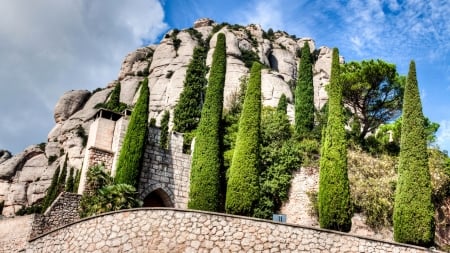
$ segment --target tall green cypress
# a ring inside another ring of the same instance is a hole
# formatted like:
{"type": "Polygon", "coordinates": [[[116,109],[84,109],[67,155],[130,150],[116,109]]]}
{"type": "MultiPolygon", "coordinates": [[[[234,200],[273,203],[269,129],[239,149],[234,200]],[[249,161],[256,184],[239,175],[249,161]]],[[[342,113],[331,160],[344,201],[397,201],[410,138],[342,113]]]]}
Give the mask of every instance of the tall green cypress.
{"type": "Polygon", "coordinates": [[[223,107],[223,98],[226,68],[226,41],[224,33],[220,33],[217,37],[217,41],[213,57],[206,95],[197,132],[192,162],[190,181],[190,190],[189,195],[188,208],[193,209],[212,211],[218,211],[220,208],[220,182],[221,168],[222,164],[220,127],[223,107]]]}
{"type": "Polygon", "coordinates": [[[74,192],[74,168],[72,167],[71,166],[69,174],[65,188],[65,191],[68,192],[74,192]]]}
{"type": "Polygon", "coordinates": [[[51,181],[51,183],[47,191],[43,201],[42,209],[42,213],[46,211],[46,209],[50,206],[54,199],[53,196],[55,196],[55,192],[57,192],[58,182],[58,180],[60,172],[60,167],[58,167],[55,171],[51,181]]]}
{"type": "Polygon", "coordinates": [[[313,129],[314,125],[314,92],[313,81],[312,58],[309,45],[306,41],[301,50],[301,57],[299,67],[298,76],[298,80],[297,85],[295,91],[295,131],[298,136],[302,138],[308,137],[313,129]]]}
{"type": "Polygon", "coordinates": [[[351,228],[352,208],[351,203],[349,182],[347,170],[347,144],[345,128],[345,119],[343,114],[342,87],[339,81],[339,53],[337,47],[333,51],[331,74],[330,82],[327,88],[329,98],[328,105],[328,119],[326,128],[324,131],[321,153],[320,164],[319,187],[318,203],[319,207],[319,219],[320,227],[330,229],[348,232],[351,228]]]}
{"type": "Polygon", "coordinates": [[[206,58],[207,52],[205,47],[196,47],[194,50],[193,57],[187,68],[183,91],[180,95],[179,101],[174,110],[174,119],[173,117],[174,125],[173,130],[179,132],[187,133],[196,129],[200,119],[204,92],[207,82],[205,76],[208,70],[206,63],[206,58]]]}
{"type": "Polygon", "coordinates": [[[251,69],[249,82],[245,96],[243,108],[239,122],[239,128],[236,140],[236,144],[231,166],[229,170],[229,177],[227,185],[226,200],[225,208],[227,213],[251,216],[259,198],[259,160],[261,109],[261,64],[254,62],[251,69]]]}
{"type": "Polygon", "coordinates": [[[168,129],[169,130],[170,113],[169,111],[165,111],[161,120],[161,124],[160,141],[160,147],[163,149],[168,149],[169,135],[168,129]]]}
{"type": "Polygon", "coordinates": [[[148,118],[149,96],[148,80],[146,77],[141,84],[141,88],[140,95],[131,116],[118,160],[117,172],[114,182],[128,184],[137,188],[141,162],[145,146],[148,128],[148,118]]]}
{"type": "Polygon", "coordinates": [[[282,96],[281,96],[277,106],[277,111],[281,112],[285,114],[287,113],[287,106],[288,104],[286,95],[283,92],[282,96]]]}
{"type": "Polygon", "coordinates": [[[60,192],[64,191],[65,187],[67,174],[67,170],[68,154],[66,154],[65,158],[61,172],[61,174],[58,180],[58,185],[57,189],[58,189],[56,194],[57,196],[60,192]]]}
{"type": "Polygon", "coordinates": [[[424,129],[424,119],[416,75],[415,61],[411,61],[405,88],[403,102],[403,109],[400,150],[399,166],[398,170],[399,174],[396,191],[393,219],[394,223],[394,239],[398,242],[407,243],[424,246],[429,246],[433,244],[434,236],[434,225],[431,182],[428,164],[427,141],[424,129]]]}

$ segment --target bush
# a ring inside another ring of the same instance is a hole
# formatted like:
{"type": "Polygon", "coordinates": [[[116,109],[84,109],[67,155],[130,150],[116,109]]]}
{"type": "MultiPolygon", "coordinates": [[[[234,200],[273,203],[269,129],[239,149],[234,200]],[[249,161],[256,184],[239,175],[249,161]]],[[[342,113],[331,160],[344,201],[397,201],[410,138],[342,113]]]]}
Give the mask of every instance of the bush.
{"type": "Polygon", "coordinates": [[[58,182],[60,171],[60,167],[58,167],[55,171],[51,181],[51,183],[47,191],[43,201],[42,208],[42,212],[46,212],[45,211],[52,203],[57,196],[58,192],[58,182]]]}
{"type": "Polygon", "coordinates": [[[226,67],[226,43],[225,34],[221,33],[217,35],[217,42],[213,57],[209,79],[209,82],[199,124],[195,143],[195,147],[192,160],[190,182],[190,190],[189,195],[188,208],[201,210],[216,211],[220,210],[220,189],[222,161],[220,139],[221,141],[221,130],[220,126],[221,122],[223,106],[223,97],[226,67]]]}
{"type": "Polygon", "coordinates": [[[342,96],[342,87],[338,80],[339,72],[339,53],[336,47],[333,51],[331,74],[330,82],[328,86],[329,104],[328,106],[329,110],[327,125],[322,140],[322,145],[320,163],[319,188],[319,222],[321,228],[331,229],[346,232],[351,230],[351,219],[353,214],[350,195],[350,190],[347,169],[347,145],[343,111],[342,96]]]}
{"type": "Polygon", "coordinates": [[[105,103],[100,103],[95,106],[96,109],[103,108],[118,113],[122,113],[124,110],[128,108],[127,104],[120,102],[120,99],[121,85],[119,81],[115,86],[109,97],[108,101],[105,103]]]}
{"type": "Polygon", "coordinates": [[[58,156],[56,155],[52,155],[48,157],[48,165],[54,164],[52,163],[57,160],[58,156]]]}
{"type": "Polygon", "coordinates": [[[241,57],[240,58],[244,63],[245,67],[250,68],[251,68],[254,61],[259,62],[259,56],[253,51],[252,50],[240,49],[241,53],[241,57]]]}
{"type": "Polygon", "coordinates": [[[244,100],[244,104],[239,123],[239,128],[231,166],[229,172],[229,177],[227,185],[226,200],[225,208],[228,213],[251,216],[252,215],[259,199],[259,167],[261,108],[261,64],[255,62],[251,69],[249,82],[244,100]]]}
{"type": "Polygon", "coordinates": [[[120,183],[128,184],[134,187],[137,187],[140,170],[141,162],[145,146],[148,128],[148,116],[149,96],[148,79],[146,78],[142,81],[140,95],[133,111],[131,115],[130,120],[119,156],[115,181],[119,184],[120,183]]]}

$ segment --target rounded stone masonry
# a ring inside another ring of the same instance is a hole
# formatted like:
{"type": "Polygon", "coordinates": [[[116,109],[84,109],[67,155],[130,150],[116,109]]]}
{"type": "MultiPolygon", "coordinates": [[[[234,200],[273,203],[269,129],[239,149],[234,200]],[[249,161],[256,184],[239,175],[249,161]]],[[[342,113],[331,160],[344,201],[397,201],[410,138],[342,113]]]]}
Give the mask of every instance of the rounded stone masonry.
{"type": "Polygon", "coordinates": [[[208,212],[166,208],[140,208],[108,213],[81,220],[30,240],[29,245],[25,252],[433,252],[429,249],[408,245],[376,240],[359,236],[354,236],[344,233],[302,226],[274,222],[258,219],[208,212]]]}

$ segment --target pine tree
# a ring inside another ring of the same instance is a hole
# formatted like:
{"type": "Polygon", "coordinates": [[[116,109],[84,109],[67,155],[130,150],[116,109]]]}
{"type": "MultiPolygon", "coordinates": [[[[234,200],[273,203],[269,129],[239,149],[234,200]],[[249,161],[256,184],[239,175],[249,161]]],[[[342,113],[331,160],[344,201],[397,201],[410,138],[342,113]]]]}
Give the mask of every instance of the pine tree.
{"type": "Polygon", "coordinates": [[[169,133],[168,129],[169,127],[170,113],[169,111],[165,111],[161,120],[161,124],[160,143],[160,147],[163,149],[167,149],[168,147],[168,141],[169,133]]]}
{"type": "Polygon", "coordinates": [[[217,41],[213,57],[206,95],[197,132],[191,170],[188,208],[201,210],[216,211],[220,209],[220,180],[222,161],[220,138],[221,128],[220,128],[223,106],[223,97],[226,67],[226,41],[224,33],[219,33],[217,37],[217,41]]]}
{"type": "Polygon", "coordinates": [[[239,122],[239,128],[231,166],[229,170],[229,177],[227,187],[225,208],[227,213],[251,216],[259,198],[259,160],[261,109],[261,64],[254,62],[250,72],[250,77],[244,101],[243,108],[239,122]]]}
{"type": "Polygon", "coordinates": [[[330,82],[327,88],[329,97],[328,106],[328,119],[326,128],[324,131],[320,162],[319,189],[318,201],[319,209],[319,219],[320,227],[335,230],[348,232],[351,228],[352,210],[348,175],[347,170],[347,145],[345,127],[345,119],[343,114],[342,91],[342,87],[338,79],[339,73],[339,53],[336,47],[333,51],[331,74],[330,82]]]}
{"type": "Polygon", "coordinates": [[[173,130],[179,132],[187,133],[196,129],[200,119],[204,92],[207,82],[205,76],[208,70],[206,63],[206,56],[207,52],[204,47],[196,47],[194,50],[193,57],[187,68],[183,91],[180,95],[179,101],[174,110],[174,119],[173,117],[174,125],[173,130]]]}
{"type": "Polygon", "coordinates": [[[141,88],[140,95],[131,116],[118,160],[117,171],[115,182],[119,184],[120,183],[128,184],[137,188],[141,162],[146,141],[148,126],[148,118],[149,96],[148,80],[146,77],[141,84],[141,88]]]}
{"type": "Polygon", "coordinates": [[[404,94],[403,103],[403,110],[401,134],[399,166],[398,170],[399,174],[395,197],[394,213],[393,217],[394,223],[394,239],[398,242],[407,243],[424,246],[429,246],[433,244],[434,236],[434,214],[432,202],[432,193],[429,169],[428,166],[427,143],[426,135],[424,129],[424,119],[416,75],[415,61],[411,61],[404,94]]]}
{"type": "Polygon", "coordinates": [[[309,45],[306,41],[301,51],[301,57],[299,67],[298,76],[298,80],[297,85],[295,91],[295,130],[297,135],[302,138],[308,137],[313,129],[314,125],[314,113],[315,109],[314,104],[313,71],[312,68],[312,57],[310,51],[309,45]]]}

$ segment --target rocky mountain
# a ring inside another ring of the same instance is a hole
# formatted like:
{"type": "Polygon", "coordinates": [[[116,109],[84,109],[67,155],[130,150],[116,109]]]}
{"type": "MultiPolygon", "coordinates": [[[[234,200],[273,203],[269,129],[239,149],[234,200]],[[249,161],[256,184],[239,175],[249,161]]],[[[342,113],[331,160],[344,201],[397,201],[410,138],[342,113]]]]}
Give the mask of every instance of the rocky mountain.
{"type": "Polygon", "coordinates": [[[229,106],[233,96],[239,90],[241,79],[249,73],[249,68],[245,64],[246,57],[249,53],[256,56],[268,68],[262,71],[262,88],[263,104],[267,106],[276,106],[281,95],[285,94],[289,100],[288,115],[293,120],[293,99],[292,88],[295,83],[299,58],[298,53],[304,43],[308,43],[315,57],[314,70],[314,87],[316,107],[321,108],[328,98],[324,88],[329,80],[331,64],[331,49],[326,47],[317,48],[312,38],[297,38],[281,31],[268,33],[259,26],[253,24],[246,26],[218,24],[209,19],[200,19],[194,23],[194,28],[169,31],[159,44],[146,46],[128,54],[121,65],[117,78],[105,87],[92,92],[85,90],[71,90],[62,95],[55,107],[54,113],[55,125],[48,135],[47,143],[30,146],[22,152],[13,156],[8,151],[0,150],[0,202],[4,202],[3,215],[11,216],[23,206],[29,206],[43,198],[56,168],[64,162],[65,153],[68,155],[68,168],[81,169],[85,152],[85,142],[95,115],[98,109],[94,108],[97,104],[106,102],[114,86],[120,81],[121,86],[120,101],[132,106],[137,100],[139,82],[147,76],[149,80],[150,96],[150,118],[155,118],[158,126],[164,110],[173,112],[182,91],[187,67],[193,55],[193,49],[205,41],[210,44],[206,62],[210,66],[218,32],[224,33],[226,37],[227,55],[227,68],[225,85],[224,106],[229,106]]]}

